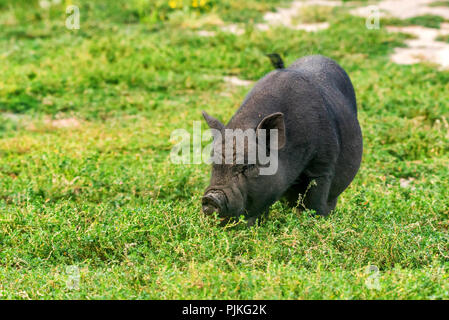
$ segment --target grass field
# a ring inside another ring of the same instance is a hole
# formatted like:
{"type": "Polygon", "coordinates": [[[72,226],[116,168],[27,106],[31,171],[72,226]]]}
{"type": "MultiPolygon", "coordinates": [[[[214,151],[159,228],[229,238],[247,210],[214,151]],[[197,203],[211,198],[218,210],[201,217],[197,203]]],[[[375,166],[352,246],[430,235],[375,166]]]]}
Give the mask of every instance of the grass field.
{"type": "MultiPolygon", "coordinates": [[[[265,13],[290,1],[220,0],[196,1],[104,1],[94,0],[63,1],[41,9],[37,1],[0,1],[0,299],[98,299],[103,298],[162,299],[449,299],[449,71],[439,71],[433,64],[397,65],[388,60],[393,48],[402,46],[408,35],[387,32],[383,23],[378,31],[365,29],[365,19],[349,15],[346,7],[314,12],[306,20],[330,21],[330,28],[313,33],[276,26],[262,32],[255,27],[265,13]],[[172,130],[180,128],[192,131],[192,122],[202,120],[201,109],[227,122],[252,86],[236,86],[224,81],[224,76],[256,81],[273,68],[265,56],[267,52],[280,52],[287,64],[304,55],[323,54],[336,60],[348,71],[356,90],[365,148],[362,167],[352,185],[344,192],[334,213],[325,219],[306,212],[301,215],[277,202],[272,208],[267,222],[248,229],[244,223],[222,228],[215,219],[201,214],[201,196],[211,174],[207,165],[176,165],[169,162],[172,130]],[[80,7],[81,21],[80,30],[67,30],[65,7],[74,3],[80,7]],[[223,31],[221,27],[236,23],[245,31],[239,35],[223,31]],[[74,275],[79,274],[79,286],[69,284],[74,275]],[[216,36],[200,36],[199,31],[214,31],[216,36]],[[371,265],[379,269],[378,274],[366,271],[371,265]]],[[[425,18],[401,22],[422,24],[425,18]]]]}

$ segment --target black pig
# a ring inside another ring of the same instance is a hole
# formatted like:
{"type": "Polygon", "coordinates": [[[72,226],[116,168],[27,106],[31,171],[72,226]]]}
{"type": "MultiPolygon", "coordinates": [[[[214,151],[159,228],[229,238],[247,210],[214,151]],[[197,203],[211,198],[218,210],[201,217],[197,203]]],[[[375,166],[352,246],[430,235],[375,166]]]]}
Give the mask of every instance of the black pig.
{"type": "MultiPolygon", "coordinates": [[[[356,99],[352,84],[346,72],[334,61],[329,58],[317,55],[304,57],[297,60],[287,68],[283,68],[283,61],[276,54],[271,56],[272,62],[278,69],[271,72],[257,82],[233,117],[226,126],[204,112],[202,112],[210,128],[222,132],[228,129],[278,130],[277,144],[278,160],[277,171],[271,175],[259,175],[261,166],[258,162],[254,164],[218,163],[213,164],[210,186],[206,189],[202,202],[204,213],[209,214],[215,212],[226,221],[230,218],[244,215],[250,225],[262,214],[267,214],[270,206],[283,197],[291,207],[296,207],[315,210],[317,214],[326,216],[335,208],[338,197],[349,185],[357,173],[361,162],[363,146],[361,131],[357,117],[356,99]]],[[[268,138],[266,140],[268,152],[272,152],[268,138]]],[[[243,149],[247,152],[247,146],[243,149]]]]}

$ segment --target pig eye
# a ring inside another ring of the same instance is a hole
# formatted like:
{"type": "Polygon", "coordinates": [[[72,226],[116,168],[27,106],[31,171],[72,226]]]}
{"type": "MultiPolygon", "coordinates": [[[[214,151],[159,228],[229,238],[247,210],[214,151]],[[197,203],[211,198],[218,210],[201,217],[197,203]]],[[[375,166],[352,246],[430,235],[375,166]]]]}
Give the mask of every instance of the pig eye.
{"type": "Polygon", "coordinates": [[[233,175],[238,175],[244,172],[245,165],[236,165],[232,167],[232,171],[233,175]]]}
{"type": "Polygon", "coordinates": [[[249,164],[251,165],[246,165],[243,169],[243,173],[248,177],[257,177],[259,173],[259,171],[256,165],[254,164],[249,164]]]}

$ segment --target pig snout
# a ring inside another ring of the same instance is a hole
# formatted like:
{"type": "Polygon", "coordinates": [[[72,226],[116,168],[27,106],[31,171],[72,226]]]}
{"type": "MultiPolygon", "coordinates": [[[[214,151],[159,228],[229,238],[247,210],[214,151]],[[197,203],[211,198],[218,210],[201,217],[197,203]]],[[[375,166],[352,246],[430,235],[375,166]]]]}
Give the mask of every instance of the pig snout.
{"type": "Polygon", "coordinates": [[[202,210],[205,214],[209,215],[214,213],[215,211],[219,214],[223,212],[223,208],[225,203],[225,196],[223,192],[219,191],[210,191],[203,196],[202,203],[202,210]]]}

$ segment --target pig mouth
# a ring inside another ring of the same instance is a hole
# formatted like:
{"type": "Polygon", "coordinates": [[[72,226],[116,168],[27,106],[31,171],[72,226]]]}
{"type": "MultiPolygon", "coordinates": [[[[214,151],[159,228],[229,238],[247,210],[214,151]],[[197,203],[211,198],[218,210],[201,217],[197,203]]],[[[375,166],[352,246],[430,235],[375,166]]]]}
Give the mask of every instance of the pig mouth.
{"type": "Polygon", "coordinates": [[[233,218],[229,217],[222,217],[224,218],[220,218],[219,221],[219,226],[223,227],[227,225],[231,220],[233,218]]]}

